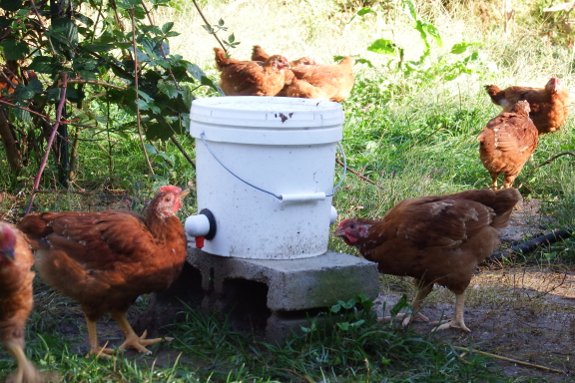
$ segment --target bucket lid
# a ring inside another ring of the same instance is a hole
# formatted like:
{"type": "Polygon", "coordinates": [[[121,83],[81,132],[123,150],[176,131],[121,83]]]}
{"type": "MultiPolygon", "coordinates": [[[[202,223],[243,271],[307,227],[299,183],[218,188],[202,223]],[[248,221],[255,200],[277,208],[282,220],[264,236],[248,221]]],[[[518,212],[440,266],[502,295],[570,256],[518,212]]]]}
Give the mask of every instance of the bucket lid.
{"type": "Polygon", "coordinates": [[[342,139],[343,110],[339,103],[322,100],[282,97],[238,96],[228,96],[197,99],[192,102],[190,117],[190,134],[197,139],[203,132],[206,139],[211,141],[275,145],[312,144],[336,142],[342,139]]]}

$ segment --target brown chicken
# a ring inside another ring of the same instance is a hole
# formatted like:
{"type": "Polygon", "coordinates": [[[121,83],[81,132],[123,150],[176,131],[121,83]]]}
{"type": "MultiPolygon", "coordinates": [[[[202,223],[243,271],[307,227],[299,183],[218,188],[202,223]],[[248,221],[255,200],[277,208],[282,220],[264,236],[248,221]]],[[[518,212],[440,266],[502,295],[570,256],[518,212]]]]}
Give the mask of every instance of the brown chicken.
{"type": "Polygon", "coordinates": [[[504,188],[510,188],[526,162],[537,147],[538,139],[538,133],[537,129],[529,117],[529,104],[525,101],[519,101],[513,107],[509,113],[504,112],[491,120],[477,138],[480,143],[479,150],[481,161],[492,177],[492,189],[497,190],[497,181],[499,174],[504,173],[504,188]]]}
{"type": "Polygon", "coordinates": [[[510,87],[502,90],[495,85],[487,85],[485,87],[493,103],[502,107],[505,112],[509,112],[518,101],[525,100],[529,102],[530,108],[529,116],[539,131],[539,135],[554,132],[560,129],[565,123],[567,119],[569,111],[570,98],[568,90],[562,86],[559,78],[552,77],[543,89],[517,86],[510,87]]]}
{"type": "MultiPolygon", "coordinates": [[[[314,60],[307,57],[303,57],[290,63],[290,71],[287,71],[286,76],[285,86],[277,96],[297,97],[302,98],[319,99],[335,101],[342,101],[349,97],[354,81],[353,69],[354,59],[350,57],[344,58],[339,64],[333,65],[318,65],[314,60]]],[[[252,60],[259,61],[263,61],[270,57],[259,45],[254,45],[252,52],[252,60]]]]}
{"type": "Polygon", "coordinates": [[[265,61],[271,56],[266,52],[258,45],[254,45],[252,51],[251,60],[254,61],[265,61]]]}
{"type": "MultiPolygon", "coordinates": [[[[259,45],[254,45],[252,51],[251,61],[257,61],[264,62],[269,59],[270,55],[265,52],[259,45]]],[[[308,57],[301,57],[301,58],[289,62],[291,68],[293,68],[302,65],[317,65],[316,61],[308,57]]]]}
{"type": "MultiPolygon", "coordinates": [[[[365,258],[378,263],[379,271],[386,274],[414,277],[418,291],[412,303],[413,312],[419,314],[419,318],[428,321],[419,311],[424,299],[432,290],[434,284],[445,286],[455,294],[455,311],[453,319],[441,324],[437,329],[458,328],[470,332],[464,321],[464,311],[465,291],[478,265],[495,251],[500,244],[498,229],[507,225],[512,209],[521,198],[517,189],[507,189],[495,192],[488,189],[466,191],[455,194],[406,199],[400,202],[387,212],[381,221],[359,218],[345,219],[335,231],[334,235],[343,239],[348,245],[355,246],[365,258]]],[[[408,325],[413,317],[405,315],[403,324],[408,325]]]]}
{"type": "Polygon", "coordinates": [[[286,78],[286,69],[289,69],[289,63],[285,57],[278,55],[271,56],[265,62],[253,61],[240,61],[226,57],[225,53],[221,48],[214,48],[217,68],[221,71],[219,84],[225,94],[229,96],[251,95],[254,96],[275,96],[281,91],[285,84],[286,78]]]}
{"type": "Polygon", "coordinates": [[[301,65],[291,69],[295,77],[292,82],[287,88],[285,92],[288,97],[294,97],[320,99],[335,101],[339,102],[344,100],[350,95],[354,82],[353,66],[355,61],[352,57],[345,57],[340,63],[332,65],[301,65]]]}
{"type": "Polygon", "coordinates": [[[17,383],[25,382],[36,383],[44,380],[39,372],[27,358],[24,351],[25,325],[33,306],[33,299],[32,282],[35,275],[30,269],[33,264],[33,257],[29,247],[21,233],[14,227],[8,223],[0,222],[0,341],[12,356],[16,359],[18,366],[16,372],[7,378],[6,382],[17,383]]]}
{"type": "Polygon", "coordinates": [[[27,237],[35,252],[36,267],[41,278],[55,289],[79,302],[85,314],[89,339],[90,354],[113,354],[113,349],[99,347],[95,322],[108,311],[125,334],[126,340],[118,349],[130,347],[142,353],[152,353],[145,347],[170,338],[145,339],[146,333],[138,338],[126,318],[126,313],[133,302],[142,294],[166,290],[179,275],[186,259],[186,239],[182,225],[176,214],[181,205],[181,199],[188,192],[174,186],[162,186],[149,204],[145,217],[129,211],[111,210],[96,212],[49,212],[25,216],[18,226],[27,237]]]}
{"type": "MultiPolygon", "coordinates": [[[[304,57],[290,62],[290,69],[286,70],[285,85],[276,96],[284,97],[288,96],[287,91],[292,84],[296,81],[295,76],[292,70],[305,65],[317,65],[316,61],[308,57],[304,57]]],[[[253,47],[251,59],[254,61],[258,61],[262,62],[269,59],[270,55],[265,52],[259,45],[254,45],[253,47]]],[[[310,98],[321,98],[328,99],[322,96],[324,95],[316,94],[311,94],[317,97],[307,97],[310,98]]],[[[314,93],[314,88],[309,91],[314,93]]]]}

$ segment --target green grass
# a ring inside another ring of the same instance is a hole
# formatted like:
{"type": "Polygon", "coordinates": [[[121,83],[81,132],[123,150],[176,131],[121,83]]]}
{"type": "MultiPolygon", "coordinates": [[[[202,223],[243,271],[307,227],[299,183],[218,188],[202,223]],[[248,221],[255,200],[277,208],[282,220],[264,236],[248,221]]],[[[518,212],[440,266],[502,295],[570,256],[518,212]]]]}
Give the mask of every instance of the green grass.
{"type": "MultiPolygon", "coordinates": [[[[460,382],[464,381],[483,382],[492,381],[511,382],[516,380],[503,379],[487,357],[472,353],[463,356],[448,344],[440,344],[430,336],[419,335],[410,330],[382,324],[369,309],[368,301],[358,299],[355,307],[321,314],[305,327],[306,333],[301,336],[293,336],[283,345],[266,343],[257,337],[233,331],[227,322],[188,308],[179,314],[173,333],[175,340],[170,344],[159,344],[150,349],[156,353],[170,349],[169,356],[158,362],[151,356],[125,357],[121,354],[114,360],[86,358],[69,346],[80,339],[65,337],[53,330],[36,332],[35,325],[45,326],[38,317],[33,317],[28,334],[28,353],[37,366],[54,379],[69,382],[283,382],[367,382],[374,381],[397,382],[460,382]]],[[[13,361],[0,353],[0,378],[15,367],[13,361]]],[[[406,305],[403,301],[398,309],[406,305]]]]}
{"type": "MultiPolygon", "coordinates": [[[[246,59],[253,43],[293,58],[308,55],[330,63],[336,55],[352,55],[371,60],[374,69],[358,62],[356,83],[351,97],[343,103],[345,115],[343,144],[349,166],[373,184],[350,173],[333,201],[341,217],[362,216],[372,218],[382,217],[389,208],[404,198],[488,187],[491,179],[479,160],[476,137],[486,123],[499,112],[481,88],[487,83],[543,85],[551,75],[559,75],[567,86],[574,84],[574,52],[564,44],[566,35],[555,40],[538,36],[547,23],[537,11],[550,2],[532,0],[518,5],[513,33],[505,38],[494,2],[417,1],[419,16],[438,27],[444,44],[441,48],[433,43],[426,67],[411,75],[388,63],[389,57],[365,50],[375,39],[385,37],[405,46],[410,59],[418,58],[422,43],[407,17],[384,0],[371,6],[378,12],[347,25],[354,12],[367,3],[358,1],[275,1],[263,3],[250,0],[243,2],[203,2],[203,11],[213,24],[222,16],[229,28],[242,43],[231,55],[246,59]],[[441,73],[460,58],[447,56],[451,45],[463,41],[484,43],[475,49],[479,54],[474,73],[446,82],[441,73]],[[480,14],[491,15],[482,21],[480,14]]],[[[362,311],[348,313],[343,323],[365,322],[345,330],[332,323],[309,325],[306,335],[292,338],[283,346],[269,344],[256,337],[234,332],[226,322],[190,309],[179,314],[173,333],[174,343],[157,345],[152,351],[169,351],[169,358],[154,365],[154,356],[118,356],[116,361],[86,359],[79,350],[85,343],[85,327],[76,304],[40,287],[37,292],[36,312],[32,315],[27,336],[27,352],[38,366],[70,382],[489,382],[529,382],[537,379],[503,377],[490,358],[469,353],[462,360],[450,345],[410,331],[388,327],[362,311]],[[78,335],[68,336],[65,328],[78,335]]],[[[180,213],[181,219],[195,212],[195,172],[172,142],[154,142],[160,155],[152,156],[155,175],[149,174],[137,136],[131,132],[83,130],[79,166],[68,193],[58,188],[55,163],[50,161],[32,211],[99,210],[106,208],[129,208],[140,212],[159,186],[168,183],[193,189],[180,213]]],[[[575,160],[571,155],[562,157],[534,171],[536,165],[563,151],[575,151],[572,117],[560,132],[542,137],[537,150],[516,181],[524,198],[536,198],[544,201],[544,214],[556,220],[560,228],[575,226],[575,160]]],[[[172,43],[172,51],[201,66],[214,79],[212,48],[217,42],[200,27],[203,23],[188,1],[180,1],[181,11],[167,10],[158,17],[176,22],[176,29],[183,34],[172,43]]],[[[34,160],[18,178],[0,178],[0,219],[16,222],[23,214],[37,170],[34,160]]],[[[537,263],[556,267],[575,264],[574,240],[544,247],[530,254],[507,261],[511,264],[537,263]]],[[[0,380],[15,368],[14,361],[0,349],[0,380]]],[[[194,157],[194,140],[186,136],[177,137],[189,154],[194,157]]],[[[351,251],[341,240],[330,239],[330,249],[345,252],[351,251]]],[[[7,174],[8,167],[2,151],[0,155],[0,173],[7,174]]],[[[123,116],[114,113],[105,120],[112,123],[125,120],[123,116]]],[[[214,96],[214,92],[202,88],[197,95],[214,96]]]]}

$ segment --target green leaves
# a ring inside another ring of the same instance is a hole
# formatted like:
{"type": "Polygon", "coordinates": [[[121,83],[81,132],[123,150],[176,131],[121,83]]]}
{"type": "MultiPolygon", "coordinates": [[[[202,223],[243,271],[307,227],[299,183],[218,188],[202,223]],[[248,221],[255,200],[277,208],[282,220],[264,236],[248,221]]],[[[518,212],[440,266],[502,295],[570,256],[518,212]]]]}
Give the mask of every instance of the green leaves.
{"type": "MultiPolygon", "coordinates": [[[[227,31],[228,28],[224,26],[225,24],[224,20],[223,19],[219,19],[217,25],[202,25],[203,28],[210,34],[216,34],[220,31],[227,31]]],[[[223,40],[223,44],[227,47],[230,48],[235,48],[236,46],[240,44],[240,42],[235,41],[235,36],[232,32],[232,34],[228,36],[228,38],[223,40]]]]}
{"type": "Polygon", "coordinates": [[[402,309],[407,308],[409,307],[409,303],[407,301],[407,295],[403,294],[399,301],[390,309],[390,314],[393,319],[402,309]]]}
{"type": "Polygon", "coordinates": [[[413,20],[417,20],[418,18],[416,7],[415,3],[411,0],[401,0],[402,4],[404,8],[405,13],[409,15],[413,20]]]}
{"type": "Polygon", "coordinates": [[[28,68],[33,71],[38,73],[51,74],[55,74],[64,69],[64,66],[60,62],[57,57],[43,56],[35,56],[28,68]]]}
{"type": "Polygon", "coordinates": [[[467,48],[473,46],[481,46],[484,44],[478,43],[474,43],[460,42],[462,43],[454,44],[452,47],[450,53],[455,54],[461,54],[465,52],[466,52],[467,48]]]}
{"type": "Polygon", "coordinates": [[[22,6],[22,1],[16,0],[1,0],[0,3],[0,8],[6,11],[10,12],[14,12],[19,10],[22,6]]]}
{"type": "MultiPolygon", "coordinates": [[[[147,9],[170,5],[168,0],[149,0],[145,8],[143,0],[85,0],[80,8],[69,9],[70,1],[35,2],[33,13],[29,4],[16,0],[0,0],[0,28],[6,32],[0,41],[0,51],[9,62],[7,66],[17,77],[15,91],[10,94],[10,103],[19,107],[7,106],[15,123],[19,125],[14,130],[26,156],[35,150],[40,157],[44,152],[43,129],[52,124],[56,108],[63,104],[66,118],[75,123],[78,134],[84,134],[84,129],[97,129],[124,139],[138,133],[136,121],[149,140],[166,140],[177,134],[185,134],[189,119],[189,109],[196,89],[203,86],[218,90],[217,86],[196,66],[171,53],[169,39],[179,35],[172,21],[157,25],[149,23],[154,19],[147,9]],[[66,92],[63,91],[63,75],[68,77],[66,92]],[[59,104],[64,93],[66,103],[59,104]],[[29,142],[31,136],[35,141],[29,142]]],[[[231,48],[240,44],[232,33],[225,41],[231,48]]],[[[17,158],[9,163],[12,169],[19,169],[23,159],[17,158]]],[[[227,30],[222,19],[213,27],[214,31],[227,30]]],[[[158,152],[154,156],[166,163],[167,159],[158,152]]]]}
{"type": "Polygon", "coordinates": [[[63,54],[68,60],[72,60],[76,55],[75,49],[78,45],[78,28],[73,20],[66,18],[56,18],[52,20],[52,25],[46,33],[46,36],[50,38],[51,43],[56,53],[63,54]]]}
{"type": "Polygon", "coordinates": [[[177,89],[176,84],[172,81],[168,81],[163,79],[158,81],[158,90],[170,98],[174,98],[181,94],[181,91],[177,89]]]}
{"type": "MultiPolygon", "coordinates": [[[[477,60],[479,56],[476,52],[465,58],[454,61],[444,55],[439,55],[436,63],[429,63],[429,57],[431,57],[432,47],[430,40],[435,42],[438,48],[443,48],[443,42],[441,36],[437,27],[419,18],[414,1],[410,0],[401,0],[400,5],[405,14],[414,21],[413,28],[418,31],[425,48],[417,60],[404,60],[406,55],[405,49],[393,41],[383,38],[375,40],[371,45],[367,47],[367,50],[375,53],[393,56],[393,58],[388,62],[388,66],[396,66],[396,70],[402,72],[407,76],[416,76],[422,82],[430,82],[440,80],[452,80],[463,74],[477,73],[479,71],[471,66],[471,63],[477,60]]],[[[450,53],[456,55],[464,53],[469,47],[476,46],[480,46],[483,44],[461,42],[452,47],[450,53]]],[[[362,8],[356,15],[361,16],[374,12],[369,8],[362,8]]]]}
{"type": "Polygon", "coordinates": [[[335,313],[340,313],[345,311],[354,310],[359,310],[368,311],[373,307],[373,303],[366,295],[362,294],[358,294],[358,295],[350,299],[346,302],[339,300],[337,304],[331,306],[330,312],[335,313]]]}
{"type": "Polygon", "coordinates": [[[30,52],[30,50],[27,44],[23,42],[20,42],[13,38],[9,37],[0,42],[0,48],[6,60],[21,60],[25,59],[30,52]]]}
{"type": "Polygon", "coordinates": [[[393,41],[385,39],[378,39],[371,44],[367,49],[368,50],[380,54],[387,54],[396,56],[399,48],[393,41]]]}

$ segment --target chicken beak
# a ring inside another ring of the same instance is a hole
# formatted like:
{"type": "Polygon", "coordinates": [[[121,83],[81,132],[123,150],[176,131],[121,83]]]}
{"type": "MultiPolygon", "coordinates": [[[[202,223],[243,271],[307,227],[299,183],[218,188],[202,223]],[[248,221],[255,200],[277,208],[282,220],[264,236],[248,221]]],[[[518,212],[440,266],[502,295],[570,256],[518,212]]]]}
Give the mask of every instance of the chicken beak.
{"type": "Polygon", "coordinates": [[[182,198],[186,196],[190,193],[190,189],[182,189],[180,193],[179,197],[182,198]]]}
{"type": "Polygon", "coordinates": [[[336,229],[333,233],[334,236],[339,237],[344,237],[346,235],[344,231],[340,229],[336,229]]]}
{"type": "Polygon", "coordinates": [[[11,250],[4,250],[0,252],[0,255],[2,259],[10,263],[13,263],[14,261],[14,251],[13,249],[11,250]]]}

